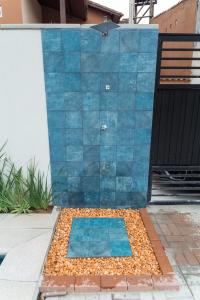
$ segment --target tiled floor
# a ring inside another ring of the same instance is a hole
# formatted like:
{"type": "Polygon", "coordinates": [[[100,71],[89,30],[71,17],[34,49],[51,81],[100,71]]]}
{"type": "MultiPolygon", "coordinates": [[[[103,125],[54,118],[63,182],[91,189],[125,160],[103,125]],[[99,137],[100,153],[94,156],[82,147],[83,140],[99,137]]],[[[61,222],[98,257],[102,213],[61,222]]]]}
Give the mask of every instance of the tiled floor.
{"type": "Polygon", "coordinates": [[[72,224],[72,230],[71,228],[70,238],[67,256],[71,258],[86,257],[102,257],[131,256],[132,253],[125,225],[124,218],[74,218],[72,224]]]}
{"type": "Polygon", "coordinates": [[[169,291],[147,292],[142,291],[127,293],[106,293],[100,294],[96,293],[92,294],[80,294],[76,295],[72,294],[67,296],[46,298],[49,300],[126,300],[200,300],[200,216],[200,205],[193,206],[186,205],[182,206],[152,206],[148,208],[148,210],[165,247],[167,255],[170,260],[177,278],[180,284],[180,291],[169,291]]]}

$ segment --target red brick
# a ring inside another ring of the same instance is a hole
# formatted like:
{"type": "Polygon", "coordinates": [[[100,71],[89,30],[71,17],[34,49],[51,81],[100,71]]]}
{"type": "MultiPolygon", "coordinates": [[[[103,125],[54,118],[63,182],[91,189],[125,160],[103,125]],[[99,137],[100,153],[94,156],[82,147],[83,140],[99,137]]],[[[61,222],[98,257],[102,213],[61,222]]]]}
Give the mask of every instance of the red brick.
{"type": "Polygon", "coordinates": [[[100,292],[100,276],[95,276],[85,275],[83,276],[76,276],[75,279],[75,292],[100,292]]]}
{"type": "Polygon", "coordinates": [[[160,241],[152,241],[152,247],[156,256],[161,256],[165,255],[165,252],[163,247],[160,241]]]}
{"type": "Polygon", "coordinates": [[[158,224],[154,224],[154,227],[158,235],[162,235],[162,232],[160,226],[158,224]]]}
{"type": "Polygon", "coordinates": [[[170,223],[169,222],[168,227],[172,235],[181,235],[181,233],[176,225],[172,223],[170,223]]]}
{"type": "Polygon", "coordinates": [[[169,245],[165,238],[165,237],[160,235],[159,237],[162,244],[164,248],[169,248],[169,245]]]}
{"type": "Polygon", "coordinates": [[[152,278],[150,275],[140,275],[142,276],[136,275],[128,275],[127,278],[128,291],[149,291],[153,289],[153,285],[152,278]]]}
{"type": "Polygon", "coordinates": [[[158,262],[161,270],[164,275],[173,273],[173,270],[171,265],[166,255],[162,255],[164,256],[156,256],[158,262]]]}
{"type": "Polygon", "coordinates": [[[120,292],[127,291],[127,283],[126,276],[115,276],[103,275],[105,276],[101,276],[101,290],[104,291],[113,291],[120,292]]]}
{"type": "Polygon", "coordinates": [[[169,229],[167,224],[159,224],[160,228],[161,228],[161,232],[165,235],[171,235],[171,233],[169,229]]]}
{"type": "Polygon", "coordinates": [[[200,264],[199,263],[198,261],[191,251],[187,250],[189,251],[184,251],[184,255],[188,263],[188,265],[192,266],[196,266],[200,264]]]}
{"type": "Polygon", "coordinates": [[[153,229],[149,230],[146,226],[147,234],[148,236],[151,241],[159,241],[159,237],[156,231],[153,229]]]}
{"type": "Polygon", "coordinates": [[[170,235],[166,235],[165,237],[168,242],[184,242],[185,240],[184,236],[180,235],[179,236],[177,235],[178,236],[170,235]]]}
{"type": "Polygon", "coordinates": [[[42,292],[62,292],[60,293],[74,292],[74,290],[75,278],[72,276],[68,276],[62,275],[64,276],[45,276],[42,282],[42,284],[40,290],[42,292]]]}
{"type": "Polygon", "coordinates": [[[154,289],[159,290],[179,290],[179,287],[178,282],[175,277],[174,275],[160,275],[162,276],[153,275],[152,277],[154,289]]]}

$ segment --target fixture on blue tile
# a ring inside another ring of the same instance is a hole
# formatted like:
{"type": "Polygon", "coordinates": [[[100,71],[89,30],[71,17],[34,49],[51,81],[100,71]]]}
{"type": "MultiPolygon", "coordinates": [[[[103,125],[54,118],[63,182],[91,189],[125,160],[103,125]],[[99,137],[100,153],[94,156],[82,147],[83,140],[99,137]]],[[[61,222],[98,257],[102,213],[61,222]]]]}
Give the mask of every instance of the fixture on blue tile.
{"type": "Polygon", "coordinates": [[[93,29],[98,31],[102,33],[102,36],[107,36],[110,30],[117,29],[115,28],[121,27],[115,23],[111,21],[106,21],[102,23],[97,25],[91,26],[92,29],[93,27],[93,29]]]}
{"type": "Polygon", "coordinates": [[[0,254],[0,265],[1,265],[6,255],[4,254],[0,254]]]}

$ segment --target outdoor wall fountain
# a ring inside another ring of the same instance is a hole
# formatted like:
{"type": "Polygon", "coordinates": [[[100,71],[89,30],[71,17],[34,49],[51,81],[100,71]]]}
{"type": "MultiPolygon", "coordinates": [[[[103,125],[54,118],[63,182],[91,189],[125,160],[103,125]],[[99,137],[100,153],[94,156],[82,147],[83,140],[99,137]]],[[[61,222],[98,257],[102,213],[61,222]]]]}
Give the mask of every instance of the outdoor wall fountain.
{"type": "Polygon", "coordinates": [[[104,34],[92,28],[84,26],[75,25],[68,28],[58,29],[44,29],[42,33],[47,104],[50,148],[54,203],[66,207],[138,208],[146,206],[147,201],[150,146],[155,75],[158,31],[154,25],[142,26],[134,26],[123,25],[104,34]]]}

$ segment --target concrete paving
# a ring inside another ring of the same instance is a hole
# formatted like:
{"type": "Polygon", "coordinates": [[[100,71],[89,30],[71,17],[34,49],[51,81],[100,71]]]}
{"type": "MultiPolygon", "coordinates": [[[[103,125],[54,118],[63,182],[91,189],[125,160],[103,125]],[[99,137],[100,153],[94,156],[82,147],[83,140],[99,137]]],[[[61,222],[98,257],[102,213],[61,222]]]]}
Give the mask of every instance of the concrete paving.
{"type": "Polygon", "coordinates": [[[196,205],[183,205],[173,206],[170,205],[166,206],[150,206],[148,210],[159,234],[165,244],[164,246],[180,285],[180,291],[169,291],[147,292],[126,293],[78,294],[80,295],[70,294],[65,296],[45,298],[48,300],[200,300],[200,256],[195,258],[193,254],[195,250],[200,252],[200,206],[196,205]],[[185,260],[182,261],[178,260],[178,253],[183,255],[185,260]],[[188,233],[193,230],[194,230],[194,233],[188,233]],[[186,222],[183,218],[187,218],[186,222]]]}
{"type": "Polygon", "coordinates": [[[54,226],[58,216],[58,212],[55,210],[50,214],[36,214],[22,215],[0,214],[0,254],[6,254],[6,257],[0,267],[0,300],[36,300],[38,295],[38,288],[40,276],[44,261],[50,242],[54,226]]]}

